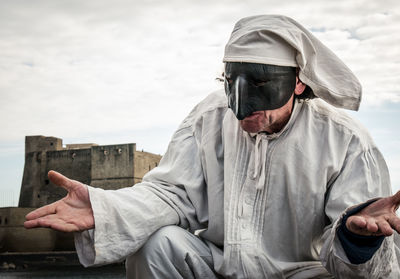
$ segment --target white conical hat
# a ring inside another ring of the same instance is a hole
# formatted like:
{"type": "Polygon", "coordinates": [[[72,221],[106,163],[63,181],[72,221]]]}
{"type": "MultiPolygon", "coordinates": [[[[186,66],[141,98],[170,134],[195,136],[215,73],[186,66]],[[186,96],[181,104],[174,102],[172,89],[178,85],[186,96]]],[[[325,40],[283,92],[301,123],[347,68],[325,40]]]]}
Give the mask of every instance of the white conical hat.
{"type": "Polygon", "coordinates": [[[312,89],[314,95],[337,107],[354,110],[358,110],[361,99],[361,84],[352,72],[338,57],[307,30],[294,20],[285,16],[277,15],[262,15],[243,18],[238,21],[225,48],[224,62],[240,62],[259,63],[286,66],[299,67],[299,78],[312,89]]]}

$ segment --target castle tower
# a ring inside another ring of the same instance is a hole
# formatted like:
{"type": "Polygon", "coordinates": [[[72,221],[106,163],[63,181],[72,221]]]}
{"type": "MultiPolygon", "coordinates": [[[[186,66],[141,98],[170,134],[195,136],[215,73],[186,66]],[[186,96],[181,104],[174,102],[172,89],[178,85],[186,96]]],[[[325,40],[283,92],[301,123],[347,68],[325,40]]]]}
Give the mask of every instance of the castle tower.
{"type": "Polygon", "coordinates": [[[77,180],[85,184],[106,189],[117,189],[131,186],[141,181],[144,174],[158,165],[162,156],[150,153],[137,151],[135,143],[125,144],[100,146],[92,143],[86,144],[73,144],[63,147],[61,139],[53,137],[35,136],[27,136],[25,140],[25,163],[19,202],[19,207],[39,207],[53,202],[60,199],[66,195],[66,190],[51,183],[47,176],[48,171],[53,170],[57,171],[72,179],[77,180]]]}

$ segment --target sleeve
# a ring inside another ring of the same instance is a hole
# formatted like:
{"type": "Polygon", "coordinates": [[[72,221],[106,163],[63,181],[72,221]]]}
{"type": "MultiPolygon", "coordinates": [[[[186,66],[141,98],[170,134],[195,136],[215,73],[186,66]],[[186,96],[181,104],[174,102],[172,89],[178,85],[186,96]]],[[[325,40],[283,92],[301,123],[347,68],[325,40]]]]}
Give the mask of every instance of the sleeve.
{"type": "Polygon", "coordinates": [[[350,262],[354,264],[359,264],[364,263],[370,259],[381,246],[385,236],[368,236],[358,235],[348,230],[346,226],[346,222],[349,217],[359,212],[363,209],[368,206],[377,200],[371,200],[347,212],[345,216],[342,219],[341,225],[337,228],[337,235],[346,254],[350,262]]]}
{"type": "MultiPolygon", "coordinates": [[[[95,229],[91,231],[85,231],[75,234],[75,243],[80,261],[85,266],[98,265],[120,261],[137,251],[155,231],[164,226],[174,224],[192,230],[200,229],[204,224],[197,219],[197,212],[206,210],[206,187],[203,175],[198,148],[198,143],[195,138],[192,126],[187,119],[175,133],[158,167],[146,174],[142,182],[132,187],[115,190],[105,190],[97,188],[89,187],[89,193],[95,220],[95,229]]],[[[202,212],[202,217],[207,213],[202,212]]]]}
{"type": "Polygon", "coordinates": [[[364,149],[357,138],[353,138],[349,144],[348,150],[340,172],[336,176],[329,185],[329,189],[326,195],[325,208],[325,214],[330,221],[328,226],[326,227],[322,238],[323,244],[320,256],[322,263],[329,272],[337,278],[400,278],[399,264],[396,254],[398,254],[398,248],[394,243],[393,236],[385,237],[383,242],[370,259],[363,263],[357,264],[353,263],[349,260],[338,236],[338,230],[346,213],[362,203],[377,197],[388,196],[391,194],[391,188],[388,170],[385,162],[379,150],[375,147],[364,149]]]}

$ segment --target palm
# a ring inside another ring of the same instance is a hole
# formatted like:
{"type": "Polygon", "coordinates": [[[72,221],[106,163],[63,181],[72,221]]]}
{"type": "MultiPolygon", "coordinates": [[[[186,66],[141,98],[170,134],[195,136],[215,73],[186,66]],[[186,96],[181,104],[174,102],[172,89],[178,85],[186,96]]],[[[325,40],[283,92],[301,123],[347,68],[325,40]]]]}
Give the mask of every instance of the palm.
{"type": "Polygon", "coordinates": [[[71,180],[64,176],[54,171],[49,171],[49,178],[53,183],[66,189],[68,192],[67,196],[60,200],[35,210],[30,213],[26,216],[27,221],[23,224],[26,228],[45,227],[49,227],[56,230],[67,232],[81,231],[93,228],[94,226],[94,218],[87,187],[83,184],[77,181],[71,180]]]}
{"type": "Polygon", "coordinates": [[[382,235],[389,236],[393,234],[393,229],[400,233],[400,220],[395,213],[399,206],[400,202],[400,191],[395,194],[395,195],[385,198],[380,199],[374,202],[356,214],[351,216],[347,219],[346,226],[349,230],[356,234],[363,235],[382,235]]]}

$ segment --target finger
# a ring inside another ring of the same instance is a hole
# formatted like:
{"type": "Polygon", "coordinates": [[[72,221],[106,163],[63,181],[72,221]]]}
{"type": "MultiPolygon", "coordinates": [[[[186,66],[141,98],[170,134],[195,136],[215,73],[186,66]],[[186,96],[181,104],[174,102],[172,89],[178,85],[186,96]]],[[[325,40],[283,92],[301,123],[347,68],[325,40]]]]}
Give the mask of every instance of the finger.
{"type": "Polygon", "coordinates": [[[43,217],[32,219],[34,220],[29,220],[23,223],[26,228],[43,227],[50,227],[52,222],[54,222],[54,220],[58,218],[56,214],[50,214],[52,215],[47,215],[43,217]]]}
{"type": "Polygon", "coordinates": [[[378,232],[379,228],[375,221],[372,219],[373,220],[369,220],[368,219],[366,228],[369,232],[374,233],[378,232]]]}
{"type": "Polygon", "coordinates": [[[56,216],[58,215],[52,214],[54,215],[49,215],[44,217],[29,221],[24,222],[24,227],[28,229],[33,228],[41,227],[54,229],[59,231],[68,232],[74,232],[79,231],[79,228],[74,224],[67,223],[63,220],[58,217],[56,216]]]}
{"type": "Polygon", "coordinates": [[[400,221],[399,217],[398,217],[395,215],[391,216],[393,217],[388,218],[388,221],[391,227],[399,233],[400,233],[400,221]]]}
{"type": "Polygon", "coordinates": [[[75,185],[72,180],[61,174],[55,171],[52,170],[48,172],[48,176],[51,182],[58,186],[60,186],[67,190],[69,193],[69,191],[74,189],[75,187],[75,185]]]}
{"type": "Polygon", "coordinates": [[[24,222],[24,226],[27,230],[28,229],[39,227],[39,225],[37,219],[33,219],[35,220],[26,221],[24,222]]]}
{"type": "Polygon", "coordinates": [[[48,227],[54,229],[55,227],[60,228],[62,228],[68,224],[63,220],[59,218],[60,217],[55,214],[51,215],[50,215],[37,219],[39,226],[44,227],[48,227]]]}
{"type": "Polygon", "coordinates": [[[57,205],[58,202],[57,202],[52,203],[52,204],[44,206],[33,211],[27,214],[25,218],[29,221],[30,220],[36,219],[44,216],[56,213],[56,209],[57,205]]]}
{"type": "Polygon", "coordinates": [[[347,227],[352,231],[357,231],[366,227],[367,223],[364,217],[358,216],[350,216],[347,221],[346,224],[347,227]]]}
{"type": "Polygon", "coordinates": [[[393,234],[393,230],[390,225],[387,221],[382,221],[377,224],[378,228],[378,232],[379,230],[383,235],[388,236],[392,235],[393,234]]]}
{"type": "Polygon", "coordinates": [[[48,227],[57,230],[65,232],[69,232],[78,231],[78,227],[75,225],[67,222],[57,216],[58,215],[52,214],[54,215],[49,215],[42,218],[38,219],[38,222],[41,227],[48,227]]]}
{"type": "Polygon", "coordinates": [[[59,220],[57,220],[51,224],[51,228],[55,230],[66,232],[75,232],[79,231],[79,227],[74,224],[67,223],[63,221],[59,220]]]}

